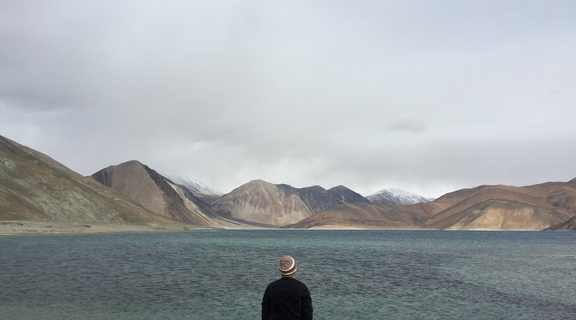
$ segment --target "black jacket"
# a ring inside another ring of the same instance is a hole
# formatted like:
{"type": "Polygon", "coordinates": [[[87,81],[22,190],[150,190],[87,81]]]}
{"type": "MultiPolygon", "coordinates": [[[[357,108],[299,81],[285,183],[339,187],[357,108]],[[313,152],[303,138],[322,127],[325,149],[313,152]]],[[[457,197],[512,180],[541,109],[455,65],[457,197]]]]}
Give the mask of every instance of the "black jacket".
{"type": "Polygon", "coordinates": [[[262,303],[262,320],[313,320],[313,311],[312,302],[309,291],[305,284],[295,279],[288,277],[282,277],[282,278],[269,284],[265,291],[262,303]]]}

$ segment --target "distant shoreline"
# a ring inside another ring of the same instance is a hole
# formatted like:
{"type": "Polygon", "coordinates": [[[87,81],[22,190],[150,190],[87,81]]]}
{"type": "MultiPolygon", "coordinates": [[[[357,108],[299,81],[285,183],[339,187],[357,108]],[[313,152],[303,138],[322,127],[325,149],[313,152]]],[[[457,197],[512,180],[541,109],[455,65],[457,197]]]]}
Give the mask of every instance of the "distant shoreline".
{"type": "MultiPolygon", "coordinates": [[[[78,222],[46,222],[18,220],[12,221],[0,221],[0,236],[37,235],[78,234],[119,233],[160,232],[194,231],[205,230],[217,230],[222,228],[213,228],[188,225],[171,225],[155,226],[133,225],[106,224],[100,223],[78,222]]],[[[355,226],[339,225],[317,226],[319,227],[290,229],[282,228],[231,228],[231,230],[344,230],[400,230],[423,231],[542,231],[540,230],[489,230],[485,229],[469,230],[447,230],[412,228],[363,228],[355,226]]]]}
{"type": "Polygon", "coordinates": [[[182,231],[189,231],[213,229],[209,228],[187,225],[150,226],[136,225],[126,225],[80,222],[42,222],[34,221],[16,220],[14,221],[0,221],[0,236],[33,235],[68,234],[84,234],[107,233],[121,233],[144,232],[159,232],[182,231]]]}

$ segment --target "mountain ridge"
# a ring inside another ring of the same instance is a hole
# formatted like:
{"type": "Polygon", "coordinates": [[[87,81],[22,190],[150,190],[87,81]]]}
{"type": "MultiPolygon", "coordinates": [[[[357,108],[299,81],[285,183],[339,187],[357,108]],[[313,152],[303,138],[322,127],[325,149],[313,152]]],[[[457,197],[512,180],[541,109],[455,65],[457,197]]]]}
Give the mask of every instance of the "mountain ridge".
{"type": "Polygon", "coordinates": [[[135,160],[131,160],[117,165],[113,165],[96,172],[92,176],[95,180],[129,198],[139,203],[146,208],[175,221],[209,227],[219,227],[231,224],[223,220],[213,212],[209,204],[204,203],[185,187],[178,185],[149,167],[135,160]]]}
{"type": "Polygon", "coordinates": [[[90,177],[85,177],[73,171],[46,155],[17,143],[0,135],[0,220],[24,220],[39,221],[105,223],[131,225],[172,225],[176,223],[144,208],[139,204],[103,186],[90,177]]]}
{"type": "MultiPolygon", "coordinates": [[[[388,207],[384,210],[389,217],[393,214],[402,215],[410,214],[421,218],[414,220],[412,227],[417,228],[463,230],[541,230],[567,221],[576,215],[576,178],[566,183],[560,182],[549,182],[541,184],[523,187],[517,187],[500,185],[492,186],[483,185],[474,188],[458,190],[447,194],[431,202],[404,206],[388,207]]],[[[322,223],[316,220],[322,219],[327,224],[336,222],[340,225],[361,225],[353,213],[361,216],[368,212],[376,211],[380,214],[371,214],[372,219],[368,225],[375,225],[374,219],[384,221],[388,219],[382,214],[383,210],[375,205],[372,209],[348,207],[333,208],[298,223],[294,227],[318,227],[322,223]]]]}
{"type": "Polygon", "coordinates": [[[344,186],[338,186],[327,190],[318,185],[304,188],[297,188],[284,184],[275,185],[261,180],[252,180],[253,190],[247,190],[246,184],[221,197],[213,205],[196,196],[199,192],[190,186],[177,183],[135,160],[126,162],[137,168],[134,172],[125,172],[124,176],[112,171],[118,166],[109,166],[89,177],[84,177],[44,154],[0,136],[0,221],[18,220],[105,223],[124,225],[164,226],[182,224],[210,227],[251,227],[290,226],[302,228],[340,226],[359,228],[395,228],[473,230],[576,230],[576,178],[566,182],[549,182],[528,186],[484,185],[450,192],[433,201],[407,205],[377,205],[344,186]]]}

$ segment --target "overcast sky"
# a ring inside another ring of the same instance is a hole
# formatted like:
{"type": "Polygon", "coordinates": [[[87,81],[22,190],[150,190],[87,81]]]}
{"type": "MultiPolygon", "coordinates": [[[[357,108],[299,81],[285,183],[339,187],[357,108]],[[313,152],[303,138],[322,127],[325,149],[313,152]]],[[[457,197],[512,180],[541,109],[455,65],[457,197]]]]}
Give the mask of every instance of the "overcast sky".
{"type": "Polygon", "coordinates": [[[0,134],[44,153],[85,176],[104,168],[135,159],[167,175],[184,175],[225,193],[253,179],[304,187],[318,184],[326,189],[342,184],[366,196],[383,188],[401,188],[430,197],[483,184],[531,185],[548,181],[566,181],[576,178],[576,1],[484,1],[118,1],[0,1],[0,134]]]}

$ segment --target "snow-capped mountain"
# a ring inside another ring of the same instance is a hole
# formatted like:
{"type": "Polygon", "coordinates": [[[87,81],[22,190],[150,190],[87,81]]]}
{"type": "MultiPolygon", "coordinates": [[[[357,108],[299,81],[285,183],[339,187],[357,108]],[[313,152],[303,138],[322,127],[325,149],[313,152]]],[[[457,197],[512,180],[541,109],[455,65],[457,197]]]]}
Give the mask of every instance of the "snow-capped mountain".
{"type": "Polygon", "coordinates": [[[212,189],[203,183],[197,180],[189,178],[185,176],[171,176],[168,178],[181,187],[186,189],[193,193],[197,197],[204,201],[205,203],[210,204],[220,198],[223,194],[212,189]]]}
{"type": "Polygon", "coordinates": [[[187,187],[194,193],[202,194],[207,195],[214,195],[221,196],[222,194],[216,191],[215,191],[203,183],[196,180],[189,180],[183,179],[181,183],[183,185],[187,187]]]}
{"type": "Polygon", "coordinates": [[[392,188],[390,189],[384,189],[366,197],[370,201],[375,204],[396,205],[407,205],[414,204],[422,202],[429,202],[435,199],[427,198],[417,194],[397,188],[392,188]]]}

